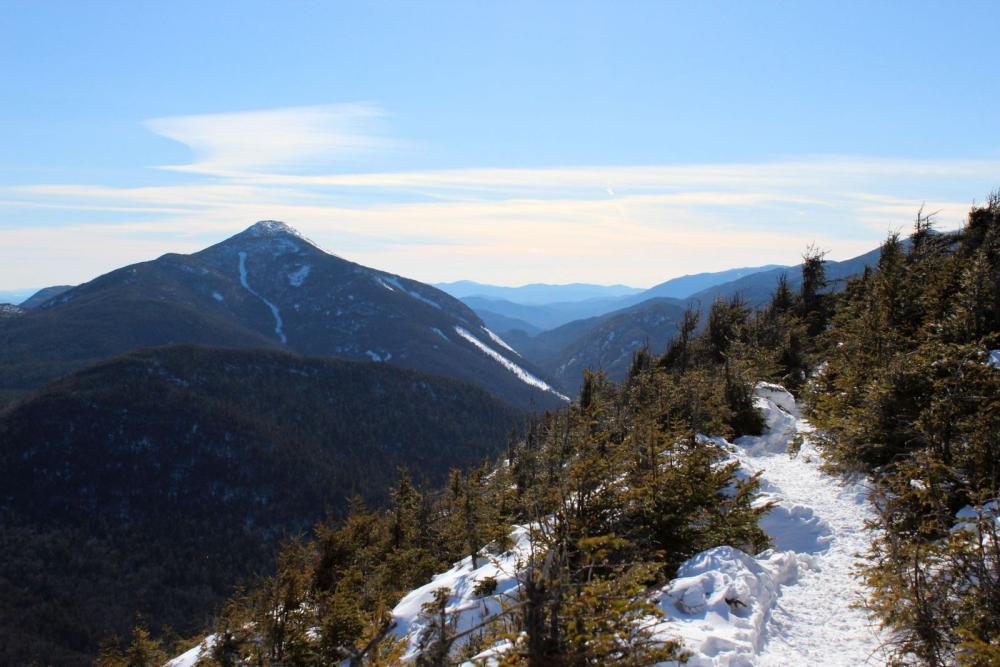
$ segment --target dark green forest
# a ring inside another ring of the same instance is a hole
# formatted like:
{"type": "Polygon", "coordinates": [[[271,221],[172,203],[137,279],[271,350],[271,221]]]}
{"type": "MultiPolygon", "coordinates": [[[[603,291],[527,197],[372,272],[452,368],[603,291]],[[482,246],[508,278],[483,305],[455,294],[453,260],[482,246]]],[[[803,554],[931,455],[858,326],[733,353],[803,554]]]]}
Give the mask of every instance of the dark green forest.
{"type": "Polygon", "coordinates": [[[198,633],[240,582],[274,569],[274,554],[282,540],[308,530],[321,518],[344,516],[351,497],[360,496],[377,508],[385,505],[399,465],[409,465],[415,478],[426,484],[444,484],[450,466],[469,466],[500,451],[524,420],[520,413],[477,388],[452,380],[379,364],[299,357],[281,352],[176,346],[139,351],[98,365],[51,384],[0,415],[0,664],[83,665],[91,663],[102,638],[128,633],[138,616],[157,636],[198,633]]]}

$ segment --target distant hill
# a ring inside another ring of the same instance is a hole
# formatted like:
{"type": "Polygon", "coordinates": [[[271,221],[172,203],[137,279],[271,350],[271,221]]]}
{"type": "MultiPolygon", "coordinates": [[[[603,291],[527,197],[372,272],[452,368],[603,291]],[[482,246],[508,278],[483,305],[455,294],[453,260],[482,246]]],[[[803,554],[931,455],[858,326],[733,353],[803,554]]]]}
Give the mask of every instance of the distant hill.
{"type": "Polygon", "coordinates": [[[469,466],[498,453],[522,416],[482,390],[465,383],[382,364],[298,357],[278,351],[218,349],[178,346],[139,351],[97,365],[51,384],[0,416],[0,664],[88,665],[99,641],[112,631],[124,636],[137,611],[157,629],[167,624],[184,633],[197,632],[240,578],[269,568],[278,540],[309,528],[326,513],[340,514],[354,493],[377,505],[383,503],[401,465],[407,465],[416,477],[441,486],[450,468],[469,466]]]}
{"type": "Polygon", "coordinates": [[[38,307],[46,301],[59,295],[75,287],[71,285],[59,285],[44,288],[32,293],[30,297],[18,304],[23,308],[28,309],[34,309],[38,307]]]}
{"type": "Polygon", "coordinates": [[[618,297],[641,293],[644,289],[620,285],[601,285],[581,283],[561,284],[529,284],[517,287],[498,286],[465,280],[447,283],[437,283],[433,285],[457,298],[474,297],[508,301],[519,304],[530,305],[581,301],[598,298],[618,297]]]}
{"type": "Polygon", "coordinates": [[[563,402],[541,377],[542,373],[505,346],[467,306],[436,288],[393,274],[365,267],[325,252],[283,223],[265,220],[216,245],[191,255],[167,254],[155,260],[121,268],[48,299],[20,317],[0,320],[0,399],[23,392],[70,371],[135,348],[178,343],[278,349],[309,355],[364,359],[462,379],[477,385],[517,407],[548,408],[563,402]]]}

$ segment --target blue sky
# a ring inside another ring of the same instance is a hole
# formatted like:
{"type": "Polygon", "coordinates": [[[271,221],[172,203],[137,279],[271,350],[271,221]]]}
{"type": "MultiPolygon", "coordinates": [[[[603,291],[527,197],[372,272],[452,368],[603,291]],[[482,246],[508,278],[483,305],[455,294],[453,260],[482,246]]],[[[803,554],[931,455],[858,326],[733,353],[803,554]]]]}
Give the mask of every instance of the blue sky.
{"type": "Polygon", "coordinates": [[[582,3],[52,2],[6,0],[0,40],[0,289],[82,281],[123,264],[205,246],[264,218],[282,218],[331,250],[351,259],[426,281],[466,278],[506,284],[580,281],[648,285],[683,273],[773,262],[791,263],[811,240],[843,259],[873,247],[889,229],[906,228],[921,203],[940,213],[941,227],[957,227],[971,202],[1000,185],[1000,96],[994,82],[1000,47],[989,31],[1000,20],[1000,4],[965,2],[582,3]]]}

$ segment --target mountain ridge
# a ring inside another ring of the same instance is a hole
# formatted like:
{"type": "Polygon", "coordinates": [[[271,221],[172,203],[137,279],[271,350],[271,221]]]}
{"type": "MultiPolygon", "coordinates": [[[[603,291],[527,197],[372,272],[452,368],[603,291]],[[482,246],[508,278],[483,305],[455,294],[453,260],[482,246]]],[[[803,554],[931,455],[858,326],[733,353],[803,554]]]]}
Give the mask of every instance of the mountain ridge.
{"type": "Polygon", "coordinates": [[[322,250],[283,222],[262,221],[233,236],[191,255],[169,253],[156,259],[117,269],[48,299],[23,315],[0,322],[0,390],[15,396],[57,376],[135,348],[178,343],[281,349],[312,356],[331,356],[370,360],[458,378],[478,385],[518,408],[547,408],[560,404],[564,399],[545,382],[541,371],[499,342],[472,309],[438,289],[404,277],[357,264],[322,250]],[[478,345],[457,333],[458,327],[470,333],[478,345]],[[534,384],[524,381],[525,374],[540,380],[534,384]]]}

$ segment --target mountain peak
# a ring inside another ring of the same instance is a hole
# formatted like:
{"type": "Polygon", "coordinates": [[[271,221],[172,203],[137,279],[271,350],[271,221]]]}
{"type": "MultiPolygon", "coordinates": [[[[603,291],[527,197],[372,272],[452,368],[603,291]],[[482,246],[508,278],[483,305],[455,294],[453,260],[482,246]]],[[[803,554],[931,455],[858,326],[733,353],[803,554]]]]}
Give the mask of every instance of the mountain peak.
{"type": "Polygon", "coordinates": [[[263,220],[257,222],[249,227],[244,232],[250,235],[260,237],[270,237],[282,233],[291,235],[306,240],[302,234],[289,225],[281,221],[273,220],[263,220]]]}

